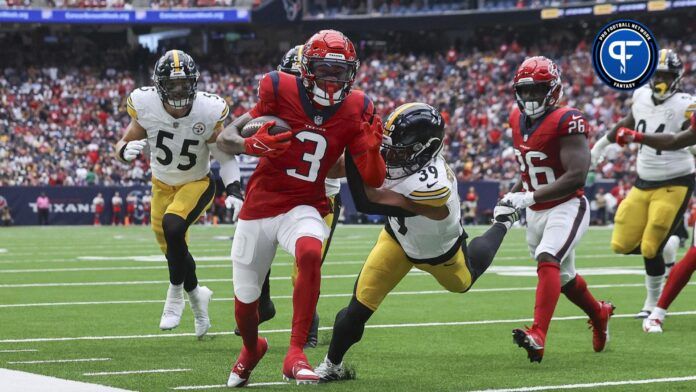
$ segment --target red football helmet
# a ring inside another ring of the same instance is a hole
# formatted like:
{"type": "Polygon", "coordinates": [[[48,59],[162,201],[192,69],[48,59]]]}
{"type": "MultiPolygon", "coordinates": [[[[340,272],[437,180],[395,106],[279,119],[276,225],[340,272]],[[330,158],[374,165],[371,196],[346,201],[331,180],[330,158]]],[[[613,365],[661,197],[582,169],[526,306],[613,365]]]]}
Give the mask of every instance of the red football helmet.
{"type": "Polygon", "coordinates": [[[301,75],[304,85],[312,98],[317,104],[324,106],[331,106],[342,101],[348,94],[355,79],[359,63],[353,43],[341,32],[333,30],[322,30],[314,35],[305,43],[302,53],[301,75]]]}
{"type": "Polygon", "coordinates": [[[539,117],[558,103],[562,96],[561,75],[559,67],[551,60],[542,56],[527,58],[520,66],[514,75],[513,87],[515,91],[516,101],[521,111],[534,119],[539,117]]]}

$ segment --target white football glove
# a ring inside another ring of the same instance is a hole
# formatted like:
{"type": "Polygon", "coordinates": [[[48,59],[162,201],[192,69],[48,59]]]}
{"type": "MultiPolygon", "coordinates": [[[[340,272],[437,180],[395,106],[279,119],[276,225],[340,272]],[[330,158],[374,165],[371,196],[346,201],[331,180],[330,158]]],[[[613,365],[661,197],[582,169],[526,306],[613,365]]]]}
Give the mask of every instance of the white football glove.
{"type": "Polygon", "coordinates": [[[604,159],[604,151],[608,145],[612,144],[605,135],[599,139],[597,141],[591,150],[591,167],[594,168],[604,159]]]}
{"type": "Polygon", "coordinates": [[[141,140],[136,140],[128,142],[123,150],[122,157],[125,161],[129,162],[135,159],[139,155],[147,144],[146,138],[141,140]]]}
{"type": "Polygon", "coordinates": [[[235,181],[226,187],[227,197],[225,200],[225,205],[227,209],[234,209],[233,212],[232,221],[236,223],[243,204],[243,197],[241,193],[241,185],[239,181],[235,181]]]}
{"type": "Polygon", "coordinates": [[[534,196],[533,192],[509,192],[501,199],[500,203],[509,203],[513,207],[517,209],[523,209],[535,204],[534,196]]]}

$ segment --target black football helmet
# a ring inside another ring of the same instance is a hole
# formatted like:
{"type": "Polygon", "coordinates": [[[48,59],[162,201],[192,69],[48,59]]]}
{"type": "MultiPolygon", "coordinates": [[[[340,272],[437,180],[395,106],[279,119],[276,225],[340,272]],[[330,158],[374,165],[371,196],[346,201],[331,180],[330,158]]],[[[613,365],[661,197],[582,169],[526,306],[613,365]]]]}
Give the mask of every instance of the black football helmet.
{"type": "Polygon", "coordinates": [[[393,180],[408,176],[420,170],[428,164],[439,154],[443,146],[444,132],[444,121],[439,111],[426,103],[407,103],[399,107],[388,116],[385,123],[383,140],[381,151],[385,161],[387,170],[386,177],[393,180]]]}
{"type": "Polygon", "coordinates": [[[171,106],[178,109],[187,107],[193,103],[196,95],[199,73],[197,65],[191,56],[180,50],[170,50],[163,55],[156,63],[154,69],[152,79],[161,100],[171,106]]]}
{"type": "Polygon", "coordinates": [[[277,68],[278,71],[286,73],[291,74],[298,77],[301,76],[301,62],[303,45],[299,45],[290,49],[284,56],[281,62],[277,68]]]}
{"type": "Polygon", "coordinates": [[[676,52],[671,49],[660,49],[658,56],[658,63],[655,72],[650,81],[650,86],[653,92],[652,95],[655,100],[659,101],[663,101],[669,98],[679,91],[681,79],[682,79],[684,67],[682,62],[676,52]]]}

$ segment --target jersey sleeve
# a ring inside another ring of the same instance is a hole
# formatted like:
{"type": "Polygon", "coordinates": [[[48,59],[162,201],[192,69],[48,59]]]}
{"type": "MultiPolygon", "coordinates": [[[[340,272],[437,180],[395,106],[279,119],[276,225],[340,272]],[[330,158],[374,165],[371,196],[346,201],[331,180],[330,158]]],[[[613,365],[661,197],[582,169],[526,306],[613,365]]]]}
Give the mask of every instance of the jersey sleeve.
{"type": "Polygon", "coordinates": [[[280,78],[277,71],[273,71],[264,75],[259,83],[258,92],[258,100],[256,104],[249,113],[255,118],[264,115],[274,113],[280,78]]]}
{"type": "Polygon", "coordinates": [[[452,185],[448,178],[448,173],[446,168],[438,164],[430,164],[411,176],[403,185],[400,190],[403,195],[412,201],[417,203],[434,207],[439,207],[445,205],[449,199],[452,191],[452,185]]]}
{"type": "Polygon", "coordinates": [[[589,125],[584,114],[577,109],[571,108],[564,112],[561,116],[557,127],[559,136],[565,136],[581,134],[588,138],[589,125]]]}
{"type": "Polygon", "coordinates": [[[362,99],[360,111],[360,120],[357,124],[357,128],[351,141],[348,145],[348,148],[351,155],[355,156],[364,153],[366,150],[365,144],[363,140],[363,134],[361,128],[362,123],[367,122],[371,124],[378,119],[372,100],[366,95],[362,94],[362,99]]]}
{"type": "MultiPolygon", "coordinates": [[[[686,108],[684,112],[684,117],[686,121],[692,120],[694,115],[695,113],[696,115],[696,97],[692,97],[689,101],[689,103],[686,107],[686,108]]],[[[693,120],[692,123],[693,125],[693,120]]]]}
{"type": "Polygon", "coordinates": [[[138,119],[138,113],[135,102],[138,100],[138,90],[134,90],[128,97],[127,99],[127,103],[126,108],[129,115],[132,119],[137,121],[138,119]]]}

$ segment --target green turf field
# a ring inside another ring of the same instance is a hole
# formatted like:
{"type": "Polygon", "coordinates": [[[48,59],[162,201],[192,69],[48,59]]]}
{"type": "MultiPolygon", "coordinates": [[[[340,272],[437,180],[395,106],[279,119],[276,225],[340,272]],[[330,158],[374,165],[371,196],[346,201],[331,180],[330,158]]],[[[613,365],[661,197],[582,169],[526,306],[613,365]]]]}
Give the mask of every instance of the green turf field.
{"type": "MultiPolygon", "coordinates": [[[[362,340],[345,358],[357,371],[357,380],[317,386],[325,391],[457,391],[570,385],[618,382],[609,390],[696,390],[696,289],[691,285],[673,305],[663,335],[646,335],[632,315],[640,309],[644,298],[642,260],[635,256],[614,256],[609,249],[610,229],[591,229],[577,250],[577,265],[597,298],[613,301],[617,307],[607,351],[599,354],[592,352],[591,333],[580,310],[561,297],[548,337],[545,357],[541,364],[529,364],[524,351],[512,344],[511,329],[531,323],[536,275],[526,249],[523,229],[512,229],[492,266],[468,294],[445,293],[431,276],[416,272],[406,277],[371,320],[362,340]],[[651,380],[650,384],[625,384],[632,380],[651,380]],[[691,377],[674,383],[658,379],[691,377]]],[[[229,237],[234,228],[195,226],[190,232],[191,253],[198,259],[198,278],[215,292],[210,309],[212,328],[208,338],[199,342],[193,335],[193,319],[188,305],[179,328],[164,333],[157,328],[168,283],[167,267],[148,227],[79,227],[13,228],[0,230],[0,367],[140,391],[170,391],[180,386],[196,390],[221,390],[242,342],[231,333],[234,328],[229,237]],[[91,358],[83,362],[25,363],[21,362],[91,358]],[[129,373],[163,369],[162,373],[129,373]]],[[[322,295],[319,302],[322,329],[319,348],[308,350],[308,358],[315,365],[325,356],[334,316],[348,302],[356,276],[380,229],[376,226],[339,226],[323,270],[322,295]]],[[[291,258],[281,251],[274,262],[271,289],[278,312],[276,318],[260,326],[270,343],[269,351],[252,375],[251,383],[281,383],[281,364],[288,345],[291,307],[291,258]]],[[[277,390],[299,387],[289,384],[257,386],[277,390]]],[[[469,229],[470,238],[480,233],[484,228],[469,229]]]]}

